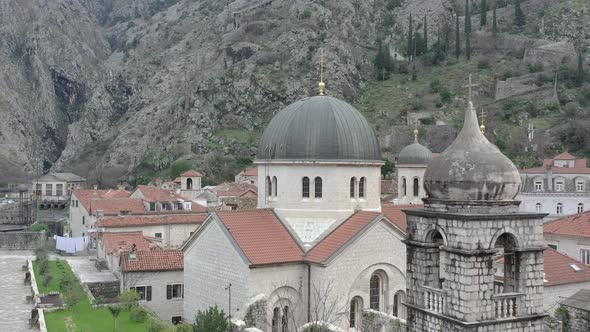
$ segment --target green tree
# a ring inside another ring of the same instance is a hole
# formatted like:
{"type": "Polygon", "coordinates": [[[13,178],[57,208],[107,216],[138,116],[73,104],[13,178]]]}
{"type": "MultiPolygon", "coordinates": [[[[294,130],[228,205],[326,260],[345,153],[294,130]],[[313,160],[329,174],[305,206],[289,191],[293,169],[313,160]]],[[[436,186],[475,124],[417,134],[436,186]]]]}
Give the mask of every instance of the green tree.
{"type": "Polygon", "coordinates": [[[409,20],[409,28],[408,37],[407,54],[409,59],[411,60],[412,56],[414,53],[413,31],[413,25],[412,16],[410,13],[409,20]]]}
{"type": "Polygon", "coordinates": [[[223,310],[220,309],[216,306],[209,308],[203,312],[199,310],[195,318],[195,322],[193,326],[194,332],[225,332],[228,326],[227,318],[223,310]]]}
{"type": "Polygon", "coordinates": [[[423,41],[423,53],[427,53],[428,51],[428,39],[427,24],[427,20],[425,15],[424,17],[424,22],[423,41]]]}
{"type": "Polygon", "coordinates": [[[577,79],[579,83],[583,82],[584,76],[584,68],[583,63],[584,55],[587,51],[590,40],[587,36],[590,36],[590,25],[587,20],[590,16],[590,4],[585,0],[564,0],[552,6],[545,16],[545,32],[549,38],[557,40],[565,39],[572,43],[577,54],[578,62],[577,74],[577,79]]]}
{"type": "Polygon", "coordinates": [[[459,59],[461,51],[460,34],[459,21],[459,17],[460,16],[456,15],[456,20],[455,39],[455,55],[457,59],[459,59]]]}
{"type": "Polygon", "coordinates": [[[487,23],[487,17],[488,5],[487,0],[481,0],[480,3],[480,26],[484,27],[487,23]]]}
{"type": "Polygon", "coordinates": [[[113,331],[117,331],[117,323],[118,317],[121,311],[121,307],[117,306],[108,306],[108,308],[110,312],[114,319],[114,322],[113,331]]]}
{"type": "Polygon", "coordinates": [[[467,34],[471,32],[471,14],[469,4],[469,0],[465,0],[465,25],[464,30],[465,28],[465,33],[467,34]]]}
{"type": "Polygon", "coordinates": [[[118,298],[119,302],[127,309],[129,309],[137,303],[140,299],[139,295],[136,291],[132,290],[127,290],[119,295],[118,298]]]}
{"type": "Polygon", "coordinates": [[[192,169],[192,164],[190,161],[186,160],[178,160],[174,162],[173,162],[171,166],[170,173],[172,179],[174,179],[179,176],[183,173],[187,171],[192,169]]]}
{"type": "Polygon", "coordinates": [[[379,48],[377,53],[373,62],[374,64],[377,79],[382,80],[386,80],[389,76],[393,69],[393,62],[390,55],[389,48],[384,42],[380,41],[379,44],[379,48]]]}
{"type": "Polygon", "coordinates": [[[494,0],[493,15],[493,21],[492,32],[493,36],[496,36],[497,32],[497,18],[496,14],[497,6],[496,2],[494,0]]]}
{"type": "Polygon", "coordinates": [[[390,160],[386,158],[383,158],[384,163],[381,167],[381,174],[384,176],[386,176],[394,172],[395,168],[395,164],[390,160]]]}
{"type": "Polygon", "coordinates": [[[515,10],[515,14],[514,23],[520,30],[526,24],[526,20],[524,12],[522,11],[521,4],[521,0],[515,0],[515,5],[514,3],[515,10]]]}
{"type": "Polygon", "coordinates": [[[465,50],[467,59],[470,60],[471,56],[471,52],[470,37],[470,33],[467,33],[465,37],[466,39],[466,43],[465,50]]]}

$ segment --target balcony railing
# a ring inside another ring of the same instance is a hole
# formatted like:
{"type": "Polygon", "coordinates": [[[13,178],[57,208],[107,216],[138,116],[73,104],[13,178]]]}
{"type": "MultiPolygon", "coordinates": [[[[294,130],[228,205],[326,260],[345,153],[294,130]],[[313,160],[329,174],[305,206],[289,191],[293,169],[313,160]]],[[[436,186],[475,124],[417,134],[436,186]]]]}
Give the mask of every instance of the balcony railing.
{"type": "Polygon", "coordinates": [[[495,280],[494,283],[494,294],[500,294],[504,292],[504,282],[499,280],[495,280]]]}
{"type": "Polygon", "coordinates": [[[445,308],[446,302],[446,296],[443,290],[431,287],[423,286],[424,298],[424,308],[439,313],[443,313],[445,308]]]}
{"type": "Polygon", "coordinates": [[[505,318],[510,318],[518,316],[518,313],[520,305],[520,298],[525,294],[519,293],[503,293],[493,295],[495,315],[496,319],[505,318]]]}

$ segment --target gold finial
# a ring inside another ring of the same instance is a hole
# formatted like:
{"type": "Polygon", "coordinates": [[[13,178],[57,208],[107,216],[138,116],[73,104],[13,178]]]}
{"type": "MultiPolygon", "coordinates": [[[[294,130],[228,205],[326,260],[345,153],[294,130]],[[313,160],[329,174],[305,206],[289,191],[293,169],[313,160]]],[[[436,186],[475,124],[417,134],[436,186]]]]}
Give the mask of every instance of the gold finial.
{"type": "Polygon", "coordinates": [[[481,121],[480,130],[483,135],[485,132],[485,127],[484,120],[485,122],[484,115],[484,111],[482,107],[481,112],[481,121]]]}
{"type": "Polygon", "coordinates": [[[319,91],[319,95],[324,95],[325,88],[325,84],[323,81],[323,49],[324,48],[320,49],[320,74],[319,91]]]}
{"type": "Polygon", "coordinates": [[[418,119],[416,119],[415,126],[415,128],[413,132],[414,134],[414,140],[416,144],[418,141],[418,133],[419,135],[418,126],[418,119]]]}

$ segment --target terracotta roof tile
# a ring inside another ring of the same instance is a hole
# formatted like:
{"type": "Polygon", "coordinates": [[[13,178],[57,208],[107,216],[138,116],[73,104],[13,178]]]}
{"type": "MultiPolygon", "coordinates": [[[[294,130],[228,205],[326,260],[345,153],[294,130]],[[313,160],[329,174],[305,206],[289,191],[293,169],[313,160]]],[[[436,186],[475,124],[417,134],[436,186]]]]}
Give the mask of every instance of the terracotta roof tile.
{"type": "Polygon", "coordinates": [[[131,246],[135,244],[138,250],[150,250],[151,243],[145,239],[141,231],[134,232],[105,232],[100,235],[107,253],[108,254],[116,253],[120,250],[126,251],[130,250],[131,246]]]}
{"type": "Polygon", "coordinates": [[[136,260],[129,260],[128,257],[129,253],[125,252],[121,257],[121,263],[123,271],[127,272],[144,271],[166,271],[183,270],[184,265],[183,254],[182,250],[168,250],[146,251],[142,251],[138,250],[136,253],[136,260]]]}
{"type": "MultiPolygon", "coordinates": [[[[552,167],[552,174],[590,174],[590,168],[584,167],[552,167]]],[[[543,174],[547,171],[545,167],[534,167],[536,168],[521,169],[519,173],[528,174],[543,174]]]]}
{"type": "Polygon", "coordinates": [[[147,211],[141,199],[127,198],[110,198],[108,199],[92,199],[91,204],[91,209],[90,213],[93,214],[100,210],[103,211],[104,215],[117,215],[121,213],[121,211],[129,211],[130,214],[139,214],[146,213],[147,211]]]}
{"type": "Polygon", "coordinates": [[[398,187],[396,180],[391,179],[389,180],[381,180],[381,193],[382,195],[389,194],[393,194],[397,195],[398,187]]]}
{"type": "Polygon", "coordinates": [[[140,191],[143,195],[144,199],[149,202],[165,202],[184,201],[188,200],[172,191],[158,187],[141,185],[139,185],[136,190],[140,191]]]}
{"type": "Polygon", "coordinates": [[[379,213],[362,211],[354,214],[340,225],[307,253],[306,258],[310,261],[316,263],[323,263],[331,257],[341,248],[350,241],[365,227],[379,215],[379,213]]]}
{"type": "Polygon", "coordinates": [[[590,211],[582,213],[569,216],[549,222],[544,224],[544,233],[549,234],[554,234],[570,236],[585,237],[590,237],[590,211]]]}
{"type": "Polygon", "coordinates": [[[155,215],[129,216],[107,217],[100,218],[97,223],[97,227],[112,228],[140,226],[150,226],[172,224],[170,225],[179,224],[201,224],[207,218],[207,214],[178,214],[174,215],[155,215]]]}
{"type": "Polygon", "coordinates": [[[263,264],[280,263],[300,261],[303,259],[303,253],[301,249],[275,214],[269,209],[258,209],[254,210],[223,211],[215,212],[251,263],[255,265],[263,264]]]}
{"type": "Polygon", "coordinates": [[[544,262],[545,282],[544,286],[550,286],[583,282],[587,282],[590,281],[590,267],[580,262],[554,250],[550,248],[544,251],[544,262]],[[581,270],[577,271],[570,264],[574,264],[581,270]]]}
{"type": "Polygon", "coordinates": [[[103,194],[107,192],[107,190],[82,189],[76,189],[71,193],[77,198],[80,203],[87,211],[90,210],[90,203],[93,198],[101,198],[103,194]]]}
{"type": "Polygon", "coordinates": [[[250,167],[252,168],[248,168],[242,171],[239,175],[244,176],[258,176],[258,167],[250,167]]]}
{"type": "Polygon", "coordinates": [[[128,198],[131,194],[132,193],[128,191],[123,189],[112,189],[107,191],[100,197],[105,198],[128,198]]]}
{"type": "Polygon", "coordinates": [[[241,196],[250,191],[257,193],[257,186],[248,183],[238,182],[227,182],[229,183],[224,183],[217,186],[213,190],[218,197],[236,197],[241,196]]]}
{"type": "Polygon", "coordinates": [[[386,218],[395,224],[399,229],[405,233],[407,230],[407,221],[406,214],[402,210],[416,209],[423,208],[423,205],[414,204],[398,205],[392,204],[388,204],[382,203],[382,212],[386,218]]]}
{"type": "Polygon", "coordinates": [[[558,156],[553,157],[553,160],[576,160],[577,158],[578,157],[574,156],[567,152],[563,152],[563,153],[556,155],[558,156]]]}
{"type": "Polygon", "coordinates": [[[193,170],[190,170],[185,172],[180,175],[182,177],[202,177],[202,174],[198,172],[193,170]]]}

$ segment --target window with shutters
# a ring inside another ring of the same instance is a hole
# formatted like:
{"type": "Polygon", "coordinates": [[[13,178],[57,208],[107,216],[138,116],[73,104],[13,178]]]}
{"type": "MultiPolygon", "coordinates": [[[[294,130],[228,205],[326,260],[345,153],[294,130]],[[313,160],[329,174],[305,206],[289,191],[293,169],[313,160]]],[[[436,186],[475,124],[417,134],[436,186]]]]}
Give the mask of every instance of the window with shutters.
{"type": "Polygon", "coordinates": [[[151,301],[152,296],[151,287],[152,286],[138,286],[134,287],[130,287],[130,290],[136,291],[138,295],[140,300],[151,301]]]}
{"type": "Polygon", "coordinates": [[[172,299],[183,298],[183,285],[181,284],[173,284],[171,285],[167,285],[167,299],[172,299]]]}

